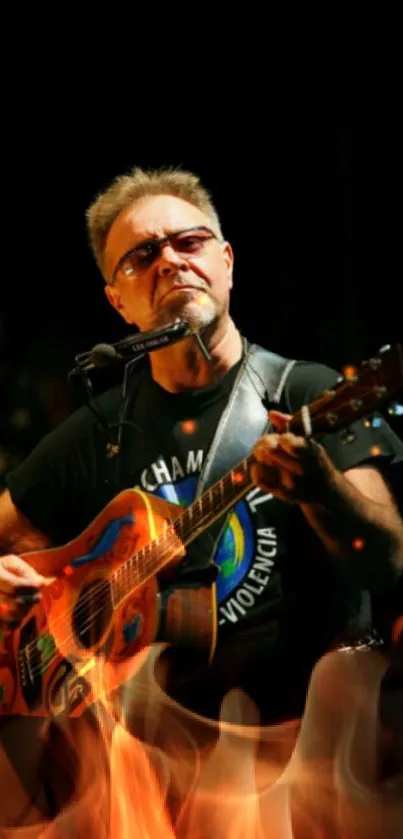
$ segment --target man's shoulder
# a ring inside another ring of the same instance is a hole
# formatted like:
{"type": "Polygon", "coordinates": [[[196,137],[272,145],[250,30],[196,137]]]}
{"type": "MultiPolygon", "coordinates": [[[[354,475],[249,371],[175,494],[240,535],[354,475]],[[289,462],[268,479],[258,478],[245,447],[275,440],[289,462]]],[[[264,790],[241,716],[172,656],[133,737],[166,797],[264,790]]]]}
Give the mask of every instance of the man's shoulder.
{"type": "Polygon", "coordinates": [[[302,359],[284,355],[278,351],[272,351],[261,345],[254,344],[266,358],[268,363],[272,361],[284,376],[284,384],[281,403],[284,410],[289,413],[295,413],[303,404],[307,404],[315,399],[326,389],[334,386],[340,377],[340,372],[328,365],[319,361],[302,359]]]}
{"type": "Polygon", "coordinates": [[[289,413],[293,413],[299,409],[303,404],[308,404],[317,398],[327,389],[335,386],[340,378],[340,372],[324,363],[310,360],[296,359],[290,369],[284,389],[284,394],[285,408],[289,413]]]}

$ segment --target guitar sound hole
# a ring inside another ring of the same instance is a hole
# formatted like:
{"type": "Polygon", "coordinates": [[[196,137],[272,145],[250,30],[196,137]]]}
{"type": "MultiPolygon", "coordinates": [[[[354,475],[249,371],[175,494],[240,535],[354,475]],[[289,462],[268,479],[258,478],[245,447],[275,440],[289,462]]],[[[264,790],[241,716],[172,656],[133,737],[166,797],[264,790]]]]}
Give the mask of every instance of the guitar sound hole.
{"type": "Polygon", "coordinates": [[[84,586],[76,603],[73,611],[72,622],[74,634],[81,646],[87,649],[97,645],[102,637],[112,615],[112,608],[111,593],[109,583],[105,580],[93,580],[84,586]]]}

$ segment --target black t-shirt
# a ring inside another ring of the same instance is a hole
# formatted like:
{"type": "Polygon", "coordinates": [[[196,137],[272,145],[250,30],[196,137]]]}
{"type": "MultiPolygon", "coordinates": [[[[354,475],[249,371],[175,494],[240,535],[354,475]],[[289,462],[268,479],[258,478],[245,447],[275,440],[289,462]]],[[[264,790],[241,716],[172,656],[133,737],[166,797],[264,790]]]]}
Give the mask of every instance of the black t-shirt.
{"type": "MultiPolygon", "coordinates": [[[[13,502],[34,525],[51,537],[55,545],[63,545],[79,534],[120,490],[134,486],[185,507],[194,499],[200,473],[239,368],[237,364],[217,383],[201,389],[172,394],[153,382],[146,364],[132,376],[122,429],[121,451],[110,459],[107,455],[108,435],[88,407],[81,408],[40,442],[28,458],[7,479],[13,502]]],[[[356,593],[335,563],[330,560],[297,506],[281,502],[256,486],[235,506],[215,553],[215,561],[219,569],[216,588],[218,605],[218,651],[215,677],[223,672],[223,655],[230,671],[225,683],[251,684],[261,661],[277,661],[278,680],[284,679],[284,670],[300,670],[304,685],[312,663],[328,648],[335,636],[346,623],[358,602],[356,593]],[[236,666],[228,666],[231,649],[236,666]]],[[[349,429],[355,433],[347,439],[341,431],[319,437],[336,466],[343,471],[363,463],[371,463],[385,471],[403,460],[403,445],[381,416],[374,425],[359,419],[349,429]]],[[[280,408],[291,414],[314,399],[325,389],[334,385],[339,372],[318,363],[299,361],[290,372],[283,393],[280,408]]],[[[121,402],[121,389],[117,386],[98,397],[99,408],[115,436],[121,402]]],[[[249,691],[256,694],[263,688],[260,679],[249,691]]]]}

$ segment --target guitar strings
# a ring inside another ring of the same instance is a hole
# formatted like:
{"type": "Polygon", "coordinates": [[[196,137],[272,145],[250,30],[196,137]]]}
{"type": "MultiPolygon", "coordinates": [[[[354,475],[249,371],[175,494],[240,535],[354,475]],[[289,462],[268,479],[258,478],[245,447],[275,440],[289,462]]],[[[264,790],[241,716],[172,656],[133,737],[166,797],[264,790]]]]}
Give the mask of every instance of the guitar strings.
{"type": "MultiPolygon", "coordinates": [[[[40,673],[44,673],[62,651],[62,646],[70,641],[76,639],[74,633],[70,632],[59,643],[50,658],[45,661],[40,661],[37,666],[30,669],[28,666],[28,671],[32,678],[40,673]]],[[[83,600],[87,602],[93,598],[95,593],[100,594],[102,589],[108,584],[108,579],[103,578],[93,590],[92,593],[88,593],[83,600]]],[[[83,626],[82,631],[90,628],[95,617],[104,611],[104,605],[93,613],[89,618],[89,622],[83,626]]],[[[32,651],[39,653],[36,639],[22,648],[30,655],[32,651]]],[[[63,624],[66,619],[70,622],[70,613],[66,610],[55,622],[54,626],[63,624]]],[[[172,529],[172,525],[178,523],[185,514],[186,509],[178,518],[169,523],[165,522],[165,528],[167,532],[172,529]]],[[[123,567],[136,557],[131,557],[114,572],[109,576],[115,576],[119,571],[123,567]]],[[[204,523],[204,520],[209,520],[210,516],[202,516],[199,523],[204,523]]],[[[155,546],[159,538],[154,539],[147,547],[155,546]]],[[[136,571],[135,565],[131,570],[136,571]]],[[[81,610],[85,604],[81,603],[81,610]]],[[[162,553],[162,558],[164,557],[164,553],[162,553]]]]}
{"type": "MultiPolygon", "coordinates": [[[[176,518],[169,522],[164,521],[164,528],[161,534],[150,542],[146,546],[123,562],[116,570],[111,572],[108,580],[117,578],[119,574],[126,570],[135,574],[138,573],[139,559],[145,560],[145,566],[141,570],[147,572],[147,564],[151,559],[150,570],[155,557],[153,553],[156,549],[161,550],[159,543],[171,533],[180,539],[184,545],[188,544],[189,538],[192,534],[194,527],[191,520],[193,516],[191,510],[197,506],[199,510],[198,526],[203,527],[208,523],[211,515],[203,512],[202,498],[199,498],[188,507],[176,518]],[[147,551],[151,554],[147,558],[147,551]]],[[[213,493],[219,484],[231,484],[231,488],[240,487],[240,483],[235,479],[235,485],[232,477],[233,473],[241,475],[241,465],[245,472],[250,458],[245,458],[226,476],[211,487],[206,493],[213,493]]],[[[102,578],[97,585],[81,599],[80,606],[76,613],[77,617],[81,610],[86,606],[96,593],[100,592],[105,583],[107,578],[102,578]]],[[[55,628],[63,621],[67,613],[67,609],[54,623],[55,628]]],[[[249,488],[250,484],[242,482],[242,494],[249,488]]],[[[26,648],[35,648],[36,640],[28,644],[26,648]]],[[[132,582],[143,582],[136,579],[132,582]]],[[[210,498],[214,502],[214,494],[210,498]]],[[[170,548],[170,543],[165,547],[170,548]]],[[[158,567],[157,571],[162,570],[158,567]]],[[[235,498],[235,502],[239,499],[235,498]]]]}
{"type": "MultiPolygon", "coordinates": [[[[41,661],[35,666],[31,668],[28,665],[28,672],[31,678],[45,672],[52,663],[57,659],[59,654],[63,655],[63,646],[71,641],[75,641],[76,637],[72,631],[59,642],[57,647],[52,651],[52,655],[45,661],[41,661]]],[[[91,627],[95,617],[105,610],[103,605],[90,615],[87,623],[82,626],[81,631],[84,632],[91,627]]],[[[37,640],[21,648],[30,654],[33,651],[40,656],[40,651],[37,646],[37,640]]],[[[70,629],[70,616],[67,610],[59,617],[59,626],[65,621],[69,621],[69,626],[65,628],[70,629]]],[[[104,579],[98,587],[98,593],[103,584],[108,584],[108,580],[104,579]]]]}
{"type": "MultiPolygon", "coordinates": [[[[61,646],[75,637],[71,635],[63,639],[58,648],[54,650],[52,656],[44,662],[38,663],[39,664],[31,669],[27,668],[31,678],[35,678],[36,676],[44,674],[53,662],[56,661],[59,655],[63,656],[61,646]]],[[[202,612],[201,608],[196,606],[194,609],[195,614],[197,615],[202,612]]],[[[92,618],[101,613],[104,609],[100,609],[92,615],[92,618]]],[[[131,658],[137,653],[133,653],[131,656],[127,656],[126,658],[131,658]]],[[[124,662],[117,662],[118,665],[124,662]]],[[[91,626],[91,622],[87,626],[91,626]]],[[[92,655],[96,656],[96,652],[92,655]]],[[[137,652],[141,651],[142,647],[137,652]]],[[[78,672],[77,675],[81,675],[78,672]]]]}
{"type": "MultiPolygon", "coordinates": [[[[64,644],[75,639],[74,633],[70,632],[59,644],[53,655],[46,662],[40,661],[37,666],[30,671],[32,676],[45,671],[55,659],[64,644]]],[[[86,603],[94,599],[94,594],[99,596],[106,585],[108,585],[109,579],[103,578],[96,587],[83,598],[80,607],[77,611],[76,616],[85,608],[86,603]]],[[[161,535],[165,537],[168,532],[172,532],[172,525],[177,524],[186,513],[186,509],[178,518],[169,523],[164,522],[165,531],[156,539],[149,543],[148,548],[155,547],[159,542],[161,535]]],[[[68,619],[70,628],[70,613],[67,609],[55,622],[54,627],[59,627],[68,619]]],[[[104,606],[98,609],[89,617],[89,622],[83,626],[82,631],[84,631],[91,626],[93,620],[97,615],[102,613],[104,606]]],[[[37,639],[22,648],[30,654],[32,652],[38,652],[37,643],[37,639]]],[[[110,576],[116,576],[122,568],[129,565],[136,556],[136,554],[116,569],[110,576]]],[[[159,553],[163,562],[164,556],[171,547],[169,541],[163,553],[159,553]]],[[[209,520],[210,516],[205,515],[200,518],[199,523],[203,524],[204,522],[209,520]]],[[[135,573],[139,571],[134,564],[130,570],[135,573]]],[[[190,527],[190,535],[192,530],[190,527]]]]}

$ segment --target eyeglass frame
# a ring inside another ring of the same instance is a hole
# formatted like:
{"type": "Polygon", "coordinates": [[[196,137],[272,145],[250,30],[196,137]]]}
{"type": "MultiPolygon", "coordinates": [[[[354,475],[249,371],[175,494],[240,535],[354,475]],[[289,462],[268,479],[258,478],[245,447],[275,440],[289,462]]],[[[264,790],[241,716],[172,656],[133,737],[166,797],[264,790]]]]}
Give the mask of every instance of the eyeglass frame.
{"type": "Polygon", "coordinates": [[[158,247],[159,251],[157,252],[156,257],[160,251],[162,246],[170,242],[171,237],[186,233],[190,233],[194,231],[204,231],[210,234],[209,238],[205,238],[207,242],[213,239],[219,240],[218,236],[209,228],[203,225],[198,225],[188,228],[180,229],[172,232],[158,239],[152,239],[154,238],[144,240],[128,251],[120,258],[113,272],[109,285],[114,285],[116,281],[117,275],[125,261],[136,251],[149,245],[151,246],[158,247]]]}

